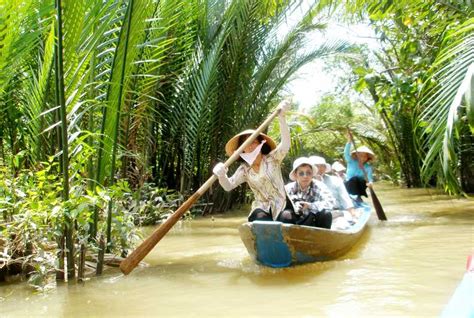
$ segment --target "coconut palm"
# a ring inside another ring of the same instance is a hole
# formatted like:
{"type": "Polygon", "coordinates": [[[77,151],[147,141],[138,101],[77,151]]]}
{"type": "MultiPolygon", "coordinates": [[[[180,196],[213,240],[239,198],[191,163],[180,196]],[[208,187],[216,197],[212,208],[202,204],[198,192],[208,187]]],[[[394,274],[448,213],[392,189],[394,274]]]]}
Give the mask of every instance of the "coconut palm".
{"type": "MultiPolygon", "coordinates": [[[[173,37],[166,39],[170,43],[181,44],[177,47],[170,47],[167,53],[180,56],[180,63],[173,63],[166,57],[155,55],[154,67],[150,67],[156,76],[148,76],[148,81],[159,88],[160,94],[152,100],[143,99],[133,107],[140,115],[130,117],[133,130],[128,139],[128,145],[139,145],[134,136],[139,136],[143,140],[151,140],[150,144],[142,144],[141,156],[133,155],[127,168],[133,171],[146,171],[145,165],[149,163],[154,166],[153,175],[156,182],[182,191],[195,188],[209,175],[209,169],[215,160],[223,155],[223,143],[233,134],[244,127],[255,127],[266,115],[284,84],[302,65],[316,58],[347,50],[348,45],[344,42],[325,43],[303,54],[297,52],[302,46],[305,33],[321,26],[312,21],[321,8],[314,6],[295,28],[283,40],[277,39],[277,32],[291,6],[286,2],[278,2],[276,7],[269,6],[270,2],[263,1],[234,1],[226,5],[222,2],[208,1],[205,6],[195,2],[194,16],[182,11],[192,17],[182,16],[176,20],[176,26],[156,25],[157,30],[150,34],[150,42],[157,43],[153,37],[162,36],[159,30],[166,30],[168,34],[187,32],[179,38],[191,41],[184,46],[173,37]],[[148,123],[140,133],[138,123],[148,123]],[[189,23],[200,23],[190,28],[189,23]],[[187,23],[180,26],[178,20],[187,23]]],[[[156,14],[170,15],[169,2],[163,1],[156,14]]],[[[150,50],[145,55],[157,54],[150,50]]],[[[139,84],[148,88],[151,84],[139,84]]],[[[147,172],[140,175],[147,176],[147,172]]]]}
{"type": "MultiPolygon", "coordinates": [[[[439,166],[434,163],[439,161],[437,154],[445,147],[452,149],[458,147],[457,140],[450,138],[444,138],[444,147],[438,138],[445,131],[440,124],[450,122],[449,115],[446,106],[439,109],[432,103],[433,99],[429,96],[438,96],[441,85],[433,85],[432,80],[438,83],[439,72],[433,77],[430,73],[440,69],[448,62],[445,56],[441,65],[438,61],[441,48],[452,42],[452,29],[459,27],[459,23],[464,24],[464,29],[468,28],[469,20],[473,15],[473,7],[469,1],[446,2],[442,1],[365,1],[351,1],[347,3],[351,11],[367,15],[384,45],[382,51],[375,54],[383,71],[375,72],[373,65],[364,70],[357,66],[353,69],[360,77],[359,84],[363,84],[373,98],[376,106],[390,133],[390,140],[396,152],[404,155],[398,158],[407,186],[422,185],[422,177],[424,182],[432,182],[436,177],[439,166]],[[420,124],[428,129],[418,129],[420,124]],[[427,102],[419,103],[422,98],[427,102]],[[426,104],[431,104],[425,111],[426,104]]],[[[457,175],[455,160],[449,169],[444,161],[444,174],[437,178],[440,184],[452,189],[457,175]]],[[[452,65],[457,65],[458,69],[465,67],[465,60],[457,58],[452,65]]],[[[458,84],[459,77],[453,83],[451,89],[458,84]]],[[[469,60],[471,56],[467,55],[465,59],[469,60]]],[[[466,154],[465,147],[461,153],[466,154]]],[[[455,159],[451,154],[449,160],[455,159]]],[[[448,58],[454,58],[454,53],[448,58]]],[[[448,158],[446,151],[444,158],[448,158]]]]}
{"type": "Polygon", "coordinates": [[[422,172],[425,179],[436,177],[438,182],[444,185],[451,192],[459,192],[463,190],[467,192],[474,192],[474,186],[472,182],[473,174],[473,167],[472,160],[474,152],[473,142],[474,120],[474,102],[473,98],[474,86],[474,19],[470,19],[455,28],[444,37],[445,44],[433,65],[433,72],[424,94],[424,98],[420,104],[422,111],[418,122],[426,138],[420,144],[420,150],[426,154],[423,164],[422,172]]]}
{"type": "MultiPolygon", "coordinates": [[[[73,276],[76,237],[88,237],[85,224],[90,223],[92,241],[105,229],[109,249],[113,247],[113,233],[120,232],[121,224],[111,199],[106,218],[98,208],[84,224],[89,212],[78,198],[86,194],[106,199],[103,189],[110,187],[120,178],[128,179],[136,188],[150,180],[170,188],[190,190],[207,178],[214,162],[223,156],[223,146],[226,139],[243,128],[257,126],[274,105],[283,86],[301,66],[316,58],[346,51],[348,43],[333,41],[302,51],[306,33],[322,27],[316,17],[331,1],[313,5],[295,26],[287,32],[280,30],[288,14],[301,3],[296,0],[236,0],[232,1],[198,0],[185,1],[111,0],[102,1],[88,0],[71,1],[31,0],[19,3],[1,2],[0,8],[0,157],[17,171],[21,168],[41,168],[41,161],[61,159],[63,186],[61,231],[66,225],[69,273],[73,276]]],[[[64,235],[57,235],[61,247],[64,235]]]]}

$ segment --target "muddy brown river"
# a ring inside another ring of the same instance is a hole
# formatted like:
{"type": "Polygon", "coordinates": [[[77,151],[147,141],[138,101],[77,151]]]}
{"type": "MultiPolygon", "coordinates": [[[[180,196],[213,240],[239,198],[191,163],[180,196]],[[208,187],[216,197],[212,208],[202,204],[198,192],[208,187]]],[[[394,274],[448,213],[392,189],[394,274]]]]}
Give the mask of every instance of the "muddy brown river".
{"type": "Polygon", "coordinates": [[[449,300],[464,273],[467,256],[474,252],[474,200],[451,198],[434,190],[420,189],[401,189],[388,185],[376,184],[376,191],[389,220],[383,223],[377,220],[374,212],[366,232],[360,241],[348,254],[334,261],[304,265],[283,269],[266,268],[253,262],[240,239],[237,228],[246,218],[246,211],[234,211],[224,216],[205,217],[177,224],[144,260],[149,266],[136,269],[126,278],[116,269],[108,270],[102,277],[93,278],[82,284],[59,284],[56,288],[45,293],[36,293],[24,283],[0,284],[0,317],[258,317],[438,317],[449,300]]]}

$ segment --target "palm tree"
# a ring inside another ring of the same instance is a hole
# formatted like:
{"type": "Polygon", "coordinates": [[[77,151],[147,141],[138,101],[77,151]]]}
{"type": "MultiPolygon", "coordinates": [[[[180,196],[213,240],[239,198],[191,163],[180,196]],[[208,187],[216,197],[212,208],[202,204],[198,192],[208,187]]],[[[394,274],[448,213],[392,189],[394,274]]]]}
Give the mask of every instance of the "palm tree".
{"type": "MultiPolygon", "coordinates": [[[[428,1],[380,1],[365,0],[347,2],[350,13],[357,12],[368,16],[385,45],[383,51],[375,53],[384,70],[378,73],[369,68],[360,78],[370,93],[390,133],[392,145],[401,156],[399,161],[408,185],[420,185],[436,181],[451,192],[460,192],[459,163],[464,163],[471,156],[470,133],[466,123],[454,129],[460,97],[454,98],[464,76],[468,75],[467,69],[472,60],[472,55],[467,53],[472,46],[470,38],[473,12],[472,5],[467,1],[447,2],[434,0],[428,1]],[[456,151],[464,156],[463,160],[457,161],[456,151]],[[462,37],[457,42],[452,36],[453,32],[462,37]],[[453,137],[460,131],[464,141],[453,137]],[[449,76],[452,81],[446,81],[449,76]]],[[[462,164],[460,168],[468,174],[470,164],[462,164]]],[[[355,68],[360,74],[360,67],[355,68]]],[[[460,179],[467,180],[466,176],[460,179]]]]}
{"type": "Polygon", "coordinates": [[[138,187],[150,179],[169,188],[191,191],[207,177],[214,162],[223,156],[223,144],[231,135],[245,127],[256,127],[273,106],[284,85],[301,66],[313,59],[346,50],[348,46],[345,42],[327,43],[302,52],[306,33],[321,27],[316,17],[325,7],[316,3],[285,37],[279,37],[279,30],[288,14],[301,3],[297,0],[240,0],[226,1],[204,0],[171,0],[155,1],[139,0],[73,1],[29,0],[16,5],[10,2],[0,3],[0,140],[1,158],[11,166],[14,175],[21,169],[41,169],[40,161],[61,159],[63,193],[61,205],[65,212],[60,225],[67,233],[66,241],[71,257],[68,261],[69,274],[74,277],[74,245],[79,236],[87,237],[87,220],[91,226],[91,242],[105,228],[109,248],[113,246],[113,233],[120,232],[121,224],[111,200],[106,217],[97,208],[89,219],[79,199],[84,194],[99,197],[120,178],[128,179],[133,186],[138,187]]]}
{"type": "MultiPolygon", "coordinates": [[[[104,53],[99,53],[103,59],[106,51],[114,53],[108,60],[116,61],[117,56],[122,57],[123,65],[127,65],[126,72],[119,78],[114,76],[120,72],[116,63],[93,62],[102,67],[97,72],[101,77],[105,74],[112,79],[106,91],[96,93],[103,98],[102,125],[96,180],[99,184],[107,184],[105,171],[109,171],[109,184],[113,182],[115,169],[109,169],[115,161],[113,153],[122,160],[122,176],[126,176],[134,184],[141,185],[149,176],[151,167],[154,180],[165,186],[182,190],[195,187],[208,175],[212,160],[221,155],[224,140],[244,125],[254,126],[265,116],[275,96],[292,74],[300,67],[312,59],[346,49],[346,43],[332,43],[303,55],[296,54],[302,45],[304,34],[318,26],[313,24],[312,19],[321,7],[314,6],[283,42],[276,39],[276,30],[283,22],[286,14],[297,2],[238,1],[229,3],[210,1],[190,1],[184,2],[162,1],[139,12],[145,15],[151,14],[147,24],[130,24],[129,37],[135,44],[127,46],[126,61],[121,38],[118,34],[100,46],[104,53]],[[118,40],[118,49],[107,47],[118,40]]],[[[123,13],[117,21],[122,21],[127,14],[123,13]]],[[[106,84],[109,79],[105,78],[102,82],[106,84]]],[[[128,8],[137,2],[130,2],[128,8]]],[[[125,22],[120,29],[124,30],[125,22]]]]}
{"type": "Polygon", "coordinates": [[[450,31],[444,38],[444,45],[432,68],[432,74],[424,92],[424,97],[420,105],[422,112],[419,119],[419,124],[425,137],[420,143],[420,150],[426,155],[423,164],[422,172],[425,179],[436,177],[438,182],[444,185],[448,191],[456,193],[462,191],[474,193],[473,172],[474,145],[473,141],[474,117],[473,85],[474,81],[474,19],[472,18],[450,31]]]}

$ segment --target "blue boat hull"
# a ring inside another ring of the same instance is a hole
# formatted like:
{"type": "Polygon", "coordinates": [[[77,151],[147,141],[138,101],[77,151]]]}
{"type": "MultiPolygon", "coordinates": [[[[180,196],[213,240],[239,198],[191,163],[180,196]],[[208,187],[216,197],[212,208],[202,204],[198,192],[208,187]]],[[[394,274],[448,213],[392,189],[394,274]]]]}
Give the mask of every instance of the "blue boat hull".
{"type": "Polygon", "coordinates": [[[371,213],[370,206],[366,205],[360,209],[361,213],[357,223],[346,230],[332,230],[320,228],[288,224],[270,221],[261,221],[249,222],[242,224],[239,228],[240,236],[250,255],[258,262],[266,266],[278,268],[291,266],[297,264],[331,260],[341,256],[348,252],[361,236],[366,226],[371,213]]]}

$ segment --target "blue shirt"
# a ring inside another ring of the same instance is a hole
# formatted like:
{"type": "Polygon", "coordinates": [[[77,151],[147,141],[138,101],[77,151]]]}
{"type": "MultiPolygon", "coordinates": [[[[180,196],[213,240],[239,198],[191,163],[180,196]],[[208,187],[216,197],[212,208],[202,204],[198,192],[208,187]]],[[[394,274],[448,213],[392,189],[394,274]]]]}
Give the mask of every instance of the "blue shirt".
{"type": "MultiPolygon", "coordinates": [[[[346,143],[344,151],[344,157],[347,164],[346,179],[347,180],[349,180],[354,177],[359,177],[365,179],[365,176],[363,170],[359,167],[359,163],[357,159],[353,159],[350,152],[351,144],[352,143],[346,143]]],[[[367,174],[368,182],[373,182],[372,170],[372,166],[368,163],[366,163],[363,165],[367,174]]]]}

